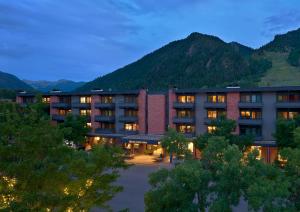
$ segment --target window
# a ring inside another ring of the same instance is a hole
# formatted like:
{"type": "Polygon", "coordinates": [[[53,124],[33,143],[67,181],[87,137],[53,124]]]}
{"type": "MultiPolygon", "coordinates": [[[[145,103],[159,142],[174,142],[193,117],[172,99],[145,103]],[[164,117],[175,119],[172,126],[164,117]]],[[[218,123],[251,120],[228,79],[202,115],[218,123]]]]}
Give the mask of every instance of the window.
{"type": "Polygon", "coordinates": [[[101,103],[105,103],[106,105],[106,103],[110,104],[113,103],[113,97],[111,96],[100,96],[100,101],[101,103]]]}
{"type": "Polygon", "coordinates": [[[34,97],[24,97],[24,98],[23,102],[27,104],[34,103],[34,97]]]}
{"type": "Polygon", "coordinates": [[[90,116],[91,114],[91,110],[80,110],[80,115],[83,116],[90,116]]]}
{"type": "Polygon", "coordinates": [[[125,123],[124,125],[124,129],[128,131],[137,131],[138,129],[138,125],[135,123],[125,123]]]}
{"type": "Polygon", "coordinates": [[[89,122],[90,123],[86,123],[86,126],[89,128],[93,127],[91,126],[93,125],[89,122]]]}
{"type": "Polygon", "coordinates": [[[82,96],[81,98],[80,96],[80,103],[89,103],[90,105],[91,101],[91,97],[82,96]]]}
{"type": "Polygon", "coordinates": [[[100,113],[100,115],[105,116],[114,116],[115,114],[114,110],[101,110],[100,113]]]}
{"type": "Polygon", "coordinates": [[[208,102],[213,103],[224,103],[226,102],[226,98],[225,94],[208,94],[207,99],[208,102]]]}
{"type": "Polygon", "coordinates": [[[262,133],[262,130],[260,126],[240,126],[240,135],[250,135],[256,137],[260,137],[262,133]]]}
{"type": "Polygon", "coordinates": [[[107,129],[111,130],[115,129],[115,124],[113,123],[100,122],[99,124],[99,128],[102,129],[107,129]]]}
{"type": "Polygon", "coordinates": [[[69,96],[59,96],[59,103],[62,103],[71,104],[71,97],[69,96]]]}
{"type": "Polygon", "coordinates": [[[207,110],[207,118],[210,119],[215,119],[219,118],[223,116],[226,116],[226,111],[224,110],[207,110]]]}
{"type": "Polygon", "coordinates": [[[246,93],[241,93],[240,97],[240,101],[246,103],[260,103],[262,101],[262,97],[261,94],[257,94],[256,92],[256,94],[246,93]]]}
{"type": "Polygon", "coordinates": [[[300,102],[300,92],[286,92],[284,93],[278,93],[277,96],[277,101],[280,102],[300,102]]]}
{"type": "Polygon", "coordinates": [[[195,101],[195,96],[189,95],[181,95],[177,96],[177,101],[180,103],[194,103],[195,101]]]}
{"type": "Polygon", "coordinates": [[[261,111],[257,110],[241,110],[240,113],[240,118],[243,119],[260,119],[262,118],[262,114],[261,111]]]}
{"type": "Polygon", "coordinates": [[[50,97],[43,97],[42,100],[43,103],[45,103],[49,104],[50,102],[50,97]]]}
{"type": "Polygon", "coordinates": [[[59,111],[58,109],[58,114],[64,116],[72,112],[70,111],[72,110],[68,110],[60,109],[59,111]]]}
{"type": "Polygon", "coordinates": [[[177,125],[176,127],[178,132],[183,133],[193,133],[195,132],[195,128],[194,125],[177,125]]]}
{"type": "Polygon", "coordinates": [[[288,109],[290,110],[279,110],[277,113],[277,117],[280,119],[287,119],[285,120],[291,119],[295,119],[297,115],[298,116],[300,114],[300,110],[298,109],[299,110],[292,109],[288,109]]]}
{"type": "Polygon", "coordinates": [[[207,131],[208,133],[212,133],[216,131],[216,126],[207,126],[207,131]]]}
{"type": "Polygon", "coordinates": [[[138,115],[138,111],[136,110],[125,109],[124,114],[126,116],[132,117],[136,117],[138,115]]]}
{"type": "Polygon", "coordinates": [[[177,117],[182,118],[186,118],[184,117],[190,118],[194,116],[194,112],[191,110],[177,110],[176,113],[177,113],[177,117]]]}
{"type": "Polygon", "coordinates": [[[127,103],[137,103],[137,96],[129,95],[128,95],[124,97],[124,102],[127,103]]]}

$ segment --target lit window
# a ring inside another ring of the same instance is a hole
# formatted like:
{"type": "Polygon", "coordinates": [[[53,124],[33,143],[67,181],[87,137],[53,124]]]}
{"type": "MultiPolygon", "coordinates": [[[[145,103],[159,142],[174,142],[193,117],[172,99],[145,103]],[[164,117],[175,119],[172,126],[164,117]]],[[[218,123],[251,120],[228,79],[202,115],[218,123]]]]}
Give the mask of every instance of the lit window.
{"type": "Polygon", "coordinates": [[[251,152],[255,150],[259,151],[258,152],[258,156],[255,158],[259,160],[261,159],[262,152],[261,149],[261,147],[255,146],[251,146],[250,150],[251,152]]]}
{"type": "Polygon", "coordinates": [[[217,117],[217,111],[213,110],[215,111],[209,110],[207,113],[209,119],[216,119],[217,117]]]}
{"type": "Polygon", "coordinates": [[[50,103],[50,97],[43,97],[42,100],[43,103],[50,103]]]}
{"type": "Polygon", "coordinates": [[[207,97],[207,101],[213,103],[224,103],[226,98],[225,99],[225,95],[223,94],[215,95],[209,94],[207,97]]]}
{"type": "Polygon", "coordinates": [[[91,123],[87,123],[86,125],[89,129],[90,127],[91,129],[92,125],[91,123]]]}
{"type": "Polygon", "coordinates": [[[194,103],[195,99],[195,97],[191,95],[181,95],[177,96],[177,101],[180,103],[194,103]]]}
{"type": "Polygon", "coordinates": [[[80,110],[80,115],[83,116],[90,116],[91,114],[91,110],[80,110]]]}
{"type": "Polygon", "coordinates": [[[138,129],[138,125],[135,123],[128,123],[124,124],[124,129],[130,131],[137,131],[138,129]]]}
{"type": "Polygon", "coordinates": [[[80,103],[91,103],[91,97],[80,97],[80,103]]]}
{"type": "Polygon", "coordinates": [[[207,131],[208,133],[212,133],[216,131],[216,126],[207,126],[207,131]]]}

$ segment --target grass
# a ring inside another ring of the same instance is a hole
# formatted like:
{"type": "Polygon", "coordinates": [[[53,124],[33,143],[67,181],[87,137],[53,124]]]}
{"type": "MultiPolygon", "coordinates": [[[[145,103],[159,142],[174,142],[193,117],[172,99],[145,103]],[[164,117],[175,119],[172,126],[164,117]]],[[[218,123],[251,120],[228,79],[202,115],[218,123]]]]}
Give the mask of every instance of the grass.
{"type": "Polygon", "coordinates": [[[286,60],[288,56],[288,54],[287,53],[265,52],[265,56],[268,60],[272,61],[272,68],[268,70],[264,77],[262,77],[260,83],[259,81],[259,86],[291,86],[300,85],[300,67],[294,67],[288,64],[286,60]]]}

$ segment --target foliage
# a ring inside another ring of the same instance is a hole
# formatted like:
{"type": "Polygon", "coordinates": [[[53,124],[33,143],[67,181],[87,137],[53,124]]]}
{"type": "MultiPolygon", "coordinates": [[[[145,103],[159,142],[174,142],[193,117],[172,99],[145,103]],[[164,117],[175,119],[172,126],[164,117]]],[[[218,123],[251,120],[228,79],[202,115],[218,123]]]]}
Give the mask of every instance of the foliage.
{"type": "Polygon", "coordinates": [[[300,66],[300,48],[296,50],[295,49],[291,50],[291,52],[289,54],[287,61],[288,61],[290,65],[298,67],[300,66]]]}
{"type": "Polygon", "coordinates": [[[200,149],[204,149],[207,145],[208,141],[208,139],[212,137],[219,136],[223,137],[227,140],[228,140],[230,144],[234,144],[238,146],[241,150],[246,151],[249,146],[253,143],[253,138],[250,136],[237,135],[232,132],[234,132],[236,127],[236,123],[234,120],[228,119],[225,117],[220,117],[219,119],[215,120],[212,121],[211,125],[216,127],[216,128],[213,132],[209,133],[205,133],[197,137],[194,142],[196,148],[200,149]]]}
{"type": "MultiPolygon", "coordinates": [[[[290,120],[279,119],[276,123],[276,132],[274,135],[275,139],[276,137],[277,146],[281,148],[285,147],[289,147],[294,148],[298,146],[300,141],[299,142],[299,137],[296,141],[295,138],[294,133],[296,129],[296,128],[300,127],[300,118],[299,116],[294,119],[290,120]]],[[[296,130],[299,132],[300,129],[296,130]]]]}
{"type": "Polygon", "coordinates": [[[188,147],[188,140],[182,133],[178,133],[175,129],[169,128],[168,130],[162,139],[161,142],[162,147],[170,154],[171,158],[170,157],[170,162],[172,162],[172,157],[174,153],[178,158],[185,155],[185,156],[188,155],[189,152],[188,147]]]}
{"type": "Polygon", "coordinates": [[[107,208],[106,202],[112,198],[117,192],[121,191],[121,187],[112,184],[116,180],[119,175],[117,169],[125,167],[121,150],[117,148],[99,145],[88,152],[75,150],[65,145],[63,141],[63,133],[60,128],[51,125],[49,119],[45,116],[40,116],[40,111],[34,109],[39,106],[32,106],[23,108],[13,103],[0,104],[0,196],[7,201],[0,201],[0,208],[5,208],[10,211],[45,211],[49,209],[50,211],[81,210],[88,210],[92,207],[100,207],[107,208]]]}
{"type": "Polygon", "coordinates": [[[87,117],[81,116],[77,116],[70,114],[69,114],[65,117],[65,121],[61,124],[60,123],[60,128],[62,129],[64,133],[64,137],[66,140],[74,142],[75,145],[78,146],[82,146],[86,140],[86,136],[87,134],[90,130],[86,124],[87,123],[86,118],[87,117]]]}
{"type": "Polygon", "coordinates": [[[8,89],[0,89],[0,100],[2,99],[6,99],[10,100],[15,101],[16,97],[16,91],[8,89]]]}

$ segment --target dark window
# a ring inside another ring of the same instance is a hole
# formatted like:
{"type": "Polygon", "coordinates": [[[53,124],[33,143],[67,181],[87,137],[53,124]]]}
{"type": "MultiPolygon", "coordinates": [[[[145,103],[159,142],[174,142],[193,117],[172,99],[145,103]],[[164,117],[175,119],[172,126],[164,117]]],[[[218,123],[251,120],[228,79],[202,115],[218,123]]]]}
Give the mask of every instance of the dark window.
{"type": "Polygon", "coordinates": [[[100,102],[106,104],[106,103],[110,104],[113,103],[113,96],[100,96],[100,102]]]}
{"type": "Polygon", "coordinates": [[[194,115],[194,111],[190,110],[177,110],[176,113],[177,113],[177,117],[184,118],[184,117],[188,118],[192,118],[194,115]]]}
{"type": "Polygon", "coordinates": [[[100,115],[107,116],[114,116],[115,113],[114,110],[100,110],[100,115]]]}
{"type": "Polygon", "coordinates": [[[277,101],[280,102],[300,102],[300,92],[285,92],[283,93],[278,93],[277,96],[277,101]]]}
{"type": "Polygon", "coordinates": [[[59,96],[59,103],[71,104],[71,97],[69,96],[59,96]]]}
{"type": "Polygon", "coordinates": [[[256,94],[246,93],[242,93],[240,96],[240,101],[246,103],[258,103],[262,102],[262,98],[261,94],[257,94],[256,92],[256,94]]]}
{"type": "Polygon", "coordinates": [[[115,124],[113,123],[100,122],[99,128],[104,129],[110,129],[111,130],[115,128],[115,124]]]}
{"type": "Polygon", "coordinates": [[[240,126],[240,135],[250,135],[256,137],[260,137],[262,134],[262,130],[260,126],[240,126]]]}
{"type": "Polygon", "coordinates": [[[124,102],[127,103],[137,103],[137,96],[129,95],[128,95],[124,97],[124,102]]]}
{"type": "Polygon", "coordinates": [[[125,109],[124,111],[124,115],[127,116],[132,117],[136,117],[138,115],[138,111],[137,110],[125,109]]]}

